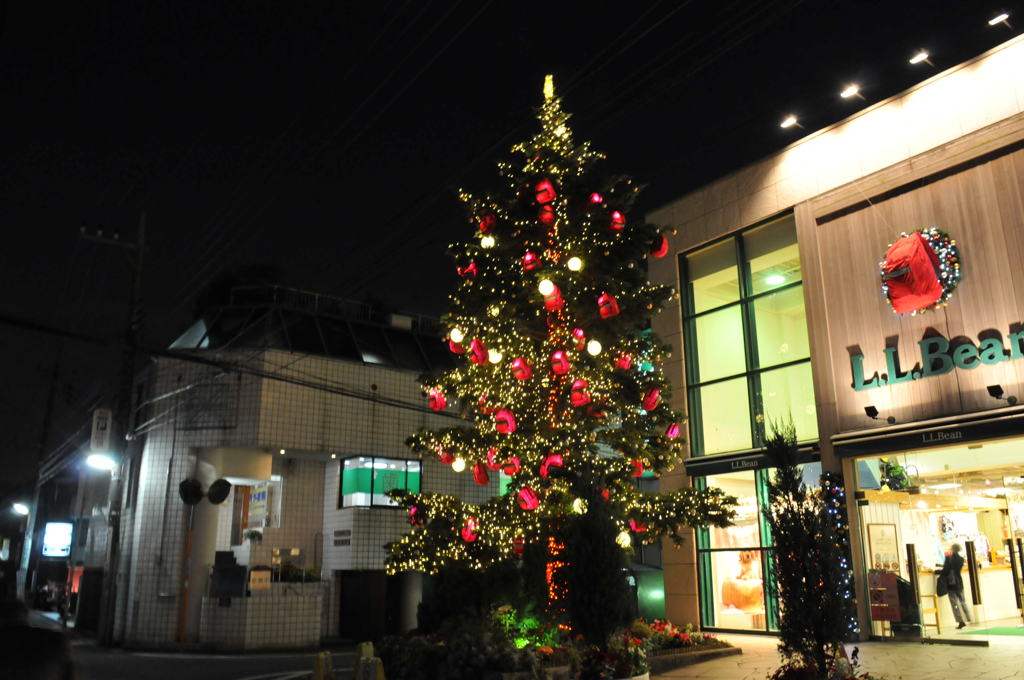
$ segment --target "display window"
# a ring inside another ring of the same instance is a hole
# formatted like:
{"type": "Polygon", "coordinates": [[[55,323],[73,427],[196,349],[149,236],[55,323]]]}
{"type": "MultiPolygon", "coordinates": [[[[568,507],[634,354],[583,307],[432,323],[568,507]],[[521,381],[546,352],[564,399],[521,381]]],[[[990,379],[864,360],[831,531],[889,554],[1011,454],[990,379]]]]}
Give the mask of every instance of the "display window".
{"type": "Polygon", "coordinates": [[[786,215],[683,256],[680,263],[681,289],[686,292],[684,303],[685,359],[688,391],[691,455],[699,456],[744,450],[763,446],[768,422],[793,422],[799,441],[812,441],[818,436],[801,270],[793,215],[786,215]]]}
{"type": "MultiPolygon", "coordinates": [[[[948,599],[937,592],[937,578],[955,545],[965,562],[961,575],[971,624],[996,625],[1021,618],[1013,580],[1024,581],[1024,440],[1018,438],[929,449],[905,451],[859,459],[854,466],[862,536],[864,570],[870,575],[892,574],[911,602],[902,602],[899,620],[885,623],[933,628],[940,633],[958,626],[948,599]],[[913,587],[921,597],[921,607],[916,606],[913,587]]],[[[876,634],[884,633],[879,611],[874,611],[876,634]]]]}
{"type": "Polygon", "coordinates": [[[765,471],[748,471],[697,478],[698,487],[714,486],[737,498],[736,516],[732,526],[701,529],[697,531],[698,560],[698,578],[701,601],[702,627],[710,628],[764,632],[777,629],[778,605],[771,592],[771,540],[761,510],[766,500],[765,471]]]}

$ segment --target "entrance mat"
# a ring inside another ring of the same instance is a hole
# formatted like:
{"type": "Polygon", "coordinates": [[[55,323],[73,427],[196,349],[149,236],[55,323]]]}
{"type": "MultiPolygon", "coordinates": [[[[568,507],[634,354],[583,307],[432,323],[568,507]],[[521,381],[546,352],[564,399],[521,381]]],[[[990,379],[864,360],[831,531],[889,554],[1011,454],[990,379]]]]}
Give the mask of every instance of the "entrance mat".
{"type": "Polygon", "coordinates": [[[1017,627],[996,627],[976,630],[964,631],[960,635],[994,635],[1017,636],[1024,636],[1024,626],[1017,627]]]}

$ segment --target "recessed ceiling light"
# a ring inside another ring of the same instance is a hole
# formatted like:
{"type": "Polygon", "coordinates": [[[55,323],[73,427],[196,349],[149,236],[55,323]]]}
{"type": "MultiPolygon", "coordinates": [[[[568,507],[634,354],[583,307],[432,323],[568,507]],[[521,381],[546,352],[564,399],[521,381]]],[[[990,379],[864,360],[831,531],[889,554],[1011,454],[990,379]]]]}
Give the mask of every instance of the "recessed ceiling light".
{"type": "Polygon", "coordinates": [[[281,455],[285,455],[286,451],[286,450],[282,448],[282,449],[279,450],[279,454],[281,455]]]}
{"type": "Polygon", "coordinates": [[[994,26],[1001,23],[1006,23],[1009,16],[1009,14],[1004,12],[999,14],[988,21],[988,26],[994,26]]]}
{"type": "Polygon", "coordinates": [[[785,282],[785,276],[778,274],[774,274],[766,277],[765,282],[769,285],[779,285],[785,282]]]}

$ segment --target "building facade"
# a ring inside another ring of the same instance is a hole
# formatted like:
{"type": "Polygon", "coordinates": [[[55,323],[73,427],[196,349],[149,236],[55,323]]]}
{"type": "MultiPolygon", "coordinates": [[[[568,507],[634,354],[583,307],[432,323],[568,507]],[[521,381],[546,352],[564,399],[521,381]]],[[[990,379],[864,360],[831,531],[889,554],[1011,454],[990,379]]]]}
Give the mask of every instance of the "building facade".
{"type": "Polygon", "coordinates": [[[779,606],[770,593],[772,539],[763,518],[768,470],[762,447],[773,424],[793,423],[804,456],[806,481],[815,482],[822,469],[842,473],[846,487],[861,630],[881,636],[903,626],[930,634],[952,627],[953,616],[946,601],[935,597],[935,566],[955,542],[965,547],[967,595],[976,622],[1020,622],[1024,552],[1024,368],[1024,52],[1024,41],[1016,38],[975,59],[948,70],[651,213],[649,221],[678,226],[670,257],[650,262],[650,279],[679,288],[681,300],[654,320],[655,329],[679,351],[668,368],[678,383],[675,406],[689,412],[689,451],[685,466],[662,478],[663,490],[689,485],[717,485],[741,499],[734,528],[696,532],[684,549],[665,548],[666,613],[674,620],[700,622],[704,628],[770,632],[777,628],[779,606]],[[868,606],[881,587],[898,590],[902,606],[868,606]]]}
{"type": "MultiPolygon", "coordinates": [[[[235,290],[230,304],[212,310],[172,345],[174,356],[155,358],[139,377],[130,453],[120,467],[123,504],[117,553],[113,640],[134,648],[203,648],[227,650],[316,647],[323,638],[369,639],[415,627],[422,586],[419,574],[384,575],[385,544],[399,538],[409,527],[406,513],[392,505],[385,493],[394,488],[452,494],[480,503],[498,492],[499,479],[478,487],[469,474],[459,475],[435,459],[421,460],[403,443],[416,429],[449,421],[455,415],[431,412],[420,386],[420,375],[450,365],[447,349],[429,320],[406,316],[376,316],[369,308],[313,293],[275,288],[235,290]],[[194,478],[205,496],[219,479],[231,484],[226,496],[187,504],[180,483],[194,478]]],[[[64,458],[65,481],[79,480],[78,502],[49,514],[74,526],[73,550],[60,561],[35,556],[37,582],[69,575],[77,600],[86,606],[75,613],[86,630],[99,626],[102,586],[112,563],[106,549],[110,531],[108,495],[111,473],[86,470],[81,464],[86,448],[64,458]]]]}

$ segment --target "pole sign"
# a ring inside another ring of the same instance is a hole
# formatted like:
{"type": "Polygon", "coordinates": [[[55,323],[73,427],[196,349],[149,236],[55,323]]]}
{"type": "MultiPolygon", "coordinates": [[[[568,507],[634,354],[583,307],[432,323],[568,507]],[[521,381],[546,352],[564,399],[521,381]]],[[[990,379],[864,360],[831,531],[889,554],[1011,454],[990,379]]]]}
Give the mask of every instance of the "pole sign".
{"type": "Polygon", "coordinates": [[[113,415],[111,409],[95,409],[93,416],[90,449],[94,452],[110,452],[111,434],[113,415]]]}

